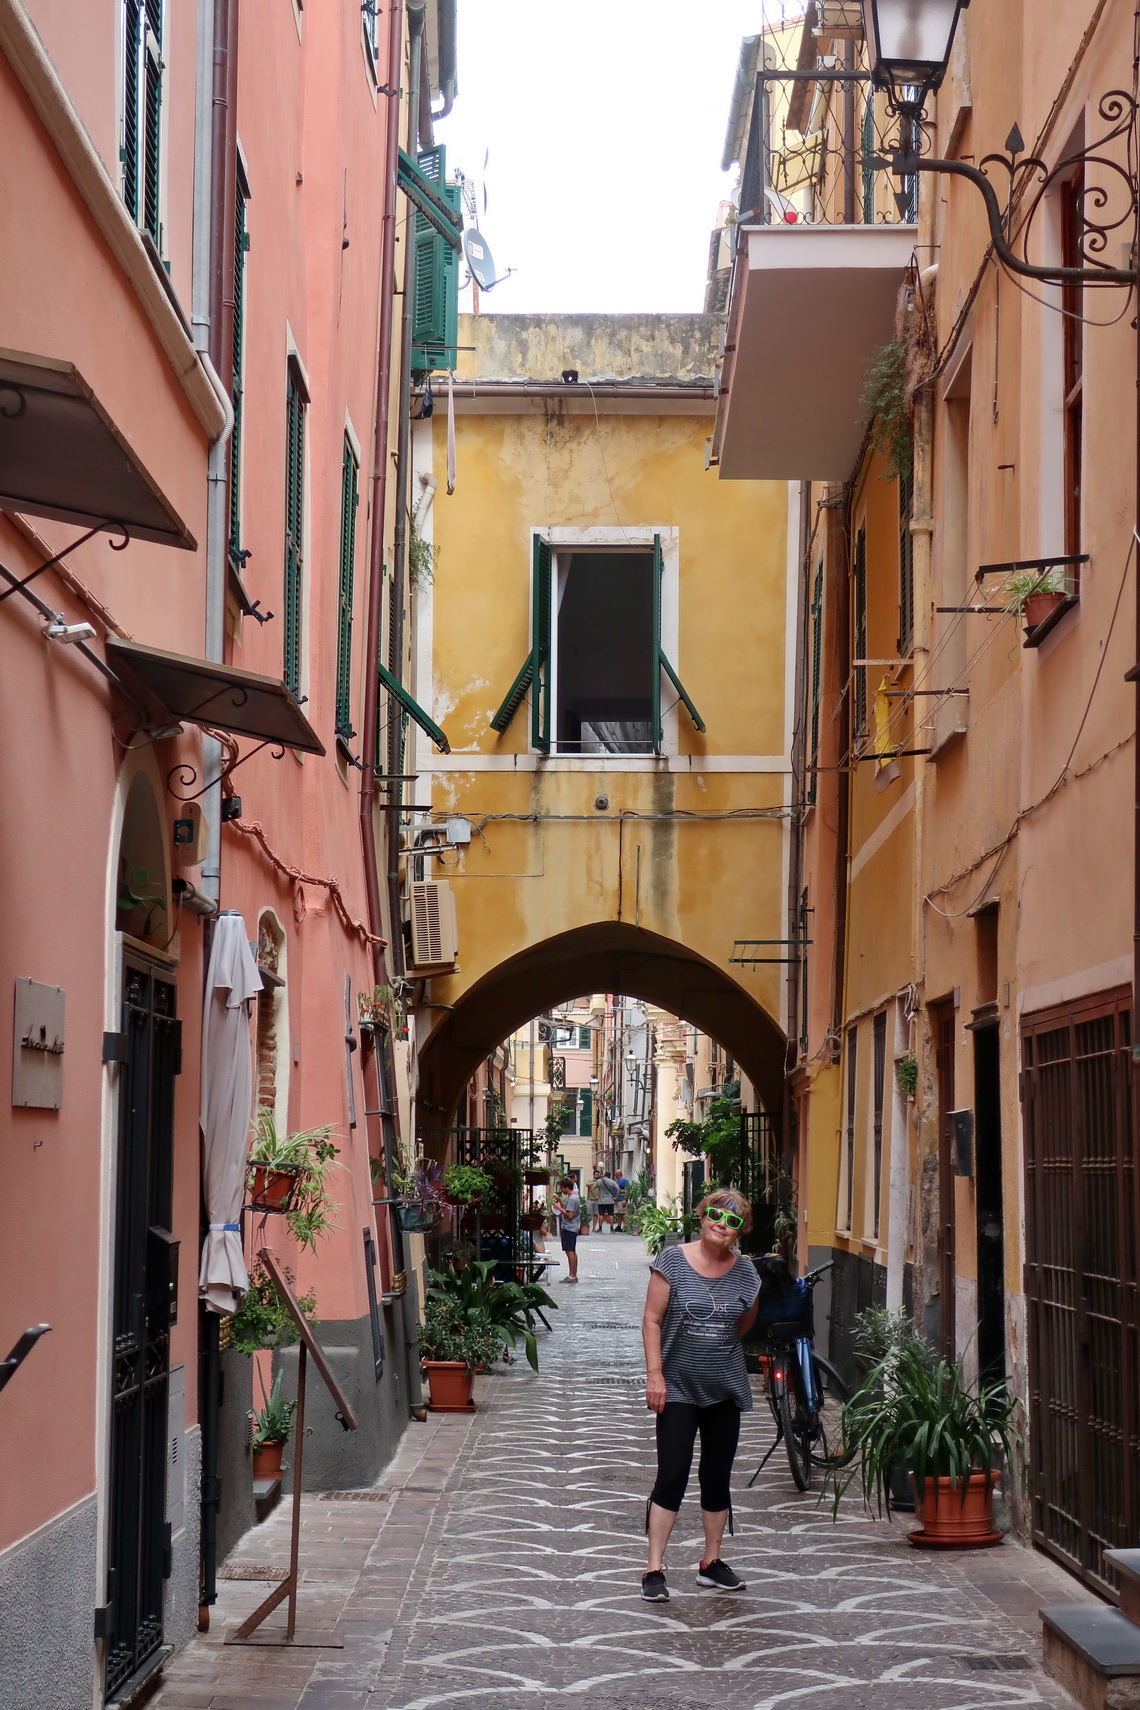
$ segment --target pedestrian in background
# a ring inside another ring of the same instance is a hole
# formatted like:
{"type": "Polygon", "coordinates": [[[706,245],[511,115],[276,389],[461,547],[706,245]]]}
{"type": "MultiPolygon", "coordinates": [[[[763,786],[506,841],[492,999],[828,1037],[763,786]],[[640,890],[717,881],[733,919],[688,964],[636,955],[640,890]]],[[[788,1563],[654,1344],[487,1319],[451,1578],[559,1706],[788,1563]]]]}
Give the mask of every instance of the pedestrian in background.
{"type": "Polygon", "coordinates": [[[738,1190],[720,1189],[706,1195],[697,1208],[700,1221],[699,1240],[664,1248],[653,1262],[642,1325],[647,1370],[646,1405],[656,1416],[657,1478],[647,1505],[648,1562],[641,1593],[646,1601],[669,1601],[663,1558],[687,1486],[697,1434],[702,1442],[698,1469],[704,1551],[697,1573],[697,1585],[724,1592],[744,1589],[744,1583],[719,1556],[725,1524],[731,1525],[730,1476],[739,1438],[740,1415],[754,1406],[741,1339],[755,1320],[760,1283],[754,1264],[737,1251],[738,1236],[752,1224],[749,1204],[738,1190]]]}
{"type": "Polygon", "coordinates": [[[603,1223],[608,1222],[611,1234],[613,1231],[614,1205],[618,1195],[618,1185],[614,1178],[597,1167],[595,1173],[595,1183],[597,1190],[598,1224],[600,1230],[603,1223]]]}
{"type": "Polygon", "coordinates": [[[614,1213],[614,1227],[616,1232],[623,1232],[630,1183],[624,1172],[618,1174],[616,1179],[618,1190],[618,1196],[615,1202],[614,1213]]]}
{"type": "Polygon", "coordinates": [[[581,1219],[581,1199],[574,1177],[566,1176],[559,1181],[559,1190],[554,1200],[554,1208],[559,1220],[559,1236],[562,1249],[566,1255],[568,1274],[560,1280],[565,1283],[578,1283],[578,1261],[576,1248],[581,1219]]]}
{"type": "Polygon", "coordinates": [[[587,1202],[587,1219],[588,1227],[591,1233],[600,1232],[599,1195],[598,1183],[601,1173],[600,1169],[595,1169],[594,1176],[587,1188],[586,1196],[587,1202]]]}

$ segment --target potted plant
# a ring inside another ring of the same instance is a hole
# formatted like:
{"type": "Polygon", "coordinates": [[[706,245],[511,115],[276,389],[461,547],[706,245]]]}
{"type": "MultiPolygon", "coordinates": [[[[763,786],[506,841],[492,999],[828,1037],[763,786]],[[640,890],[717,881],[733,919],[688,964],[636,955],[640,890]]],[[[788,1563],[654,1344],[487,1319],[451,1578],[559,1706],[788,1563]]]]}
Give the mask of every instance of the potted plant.
{"type": "Polygon", "coordinates": [[[479,1203],[483,1194],[490,1191],[493,1184],[490,1175],[480,1167],[475,1165],[453,1164],[443,1171],[441,1183],[444,1196],[449,1203],[454,1206],[479,1203]]]}
{"type": "Polygon", "coordinates": [[[834,1470],[834,1516],[843,1493],[858,1478],[865,1505],[891,1510],[891,1480],[900,1466],[910,1471],[920,1528],[908,1534],[910,1543],[933,1548],[974,1548],[1002,1542],[1003,1534],[993,1527],[992,1503],[1002,1458],[1011,1466],[1024,1443],[1018,1425],[1021,1404],[1001,1385],[982,1385],[975,1394],[965,1380],[962,1360],[935,1360],[929,1346],[916,1334],[894,1347],[873,1367],[843,1412],[844,1449],[854,1457],[849,1467],[834,1470]]]}
{"type": "Polygon", "coordinates": [[[284,1398],[281,1393],[282,1374],[277,1372],[271,1391],[266,1397],[264,1382],[259,1375],[264,1406],[253,1411],[253,1476],[255,1480],[279,1479],[282,1472],[282,1458],[284,1447],[293,1434],[293,1423],[298,1401],[284,1398]]]}
{"type": "Polygon", "coordinates": [[[526,1359],[534,1371],[538,1371],[537,1347],[533,1327],[537,1308],[556,1308],[557,1304],[541,1286],[535,1283],[495,1280],[495,1260],[483,1260],[460,1268],[453,1265],[446,1271],[430,1271],[426,1305],[441,1308],[454,1322],[481,1327],[492,1337],[493,1351],[487,1365],[502,1357],[508,1361],[517,1342],[523,1342],[526,1359]]]}
{"type": "Polygon", "coordinates": [[[484,1318],[462,1318],[448,1301],[429,1298],[418,1332],[419,1351],[429,1390],[429,1404],[434,1412],[469,1412],[475,1410],[472,1395],[476,1367],[489,1365],[499,1351],[500,1342],[490,1331],[489,1324],[484,1318]]]}
{"type": "Polygon", "coordinates": [[[441,1185],[441,1174],[439,1164],[418,1154],[413,1165],[403,1156],[394,1174],[393,1186],[397,1203],[397,1217],[401,1228],[407,1232],[425,1233],[434,1230],[439,1222],[444,1202],[441,1185]]]}
{"type": "MultiPolygon", "coordinates": [[[[298,1339],[296,1328],[259,1256],[253,1262],[250,1272],[250,1285],[237,1311],[228,1321],[228,1345],[237,1351],[249,1355],[262,1350],[275,1350],[294,1344],[298,1339]]],[[[316,1325],[316,1292],[311,1290],[296,1297],[307,1322],[316,1325]]],[[[294,1273],[286,1267],[285,1274],[291,1285],[295,1282],[294,1273]]]]}
{"type": "Polygon", "coordinates": [[[301,1244],[316,1251],[316,1241],[335,1223],[326,1179],[340,1151],[331,1141],[332,1128],[327,1126],[280,1135],[272,1110],[261,1109],[253,1125],[253,1142],[249,1152],[247,1181],[253,1207],[258,1210],[284,1212],[290,1231],[301,1244]]]}
{"type": "Polygon", "coordinates": [[[1008,609],[1022,616],[1027,629],[1031,631],[1043,624],[1062,605],[1071,597],[1064,567],[1054,566],[1043,570],[1027,570],[1014,574],[1007,583],[1008,609]]]}

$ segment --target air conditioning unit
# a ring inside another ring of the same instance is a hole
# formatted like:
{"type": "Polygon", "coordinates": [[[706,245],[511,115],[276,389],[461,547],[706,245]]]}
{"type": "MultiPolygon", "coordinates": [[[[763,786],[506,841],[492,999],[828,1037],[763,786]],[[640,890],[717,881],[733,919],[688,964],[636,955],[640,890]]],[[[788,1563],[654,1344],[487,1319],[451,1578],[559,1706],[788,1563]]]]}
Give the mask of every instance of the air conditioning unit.
{"type": "Polygon", "coordinates": [[[443,881],[413,881],[410,886],[411,967],[417,975],[452,971],[457,961],[457,932],[454,899],[450,884],[443,881]]]}

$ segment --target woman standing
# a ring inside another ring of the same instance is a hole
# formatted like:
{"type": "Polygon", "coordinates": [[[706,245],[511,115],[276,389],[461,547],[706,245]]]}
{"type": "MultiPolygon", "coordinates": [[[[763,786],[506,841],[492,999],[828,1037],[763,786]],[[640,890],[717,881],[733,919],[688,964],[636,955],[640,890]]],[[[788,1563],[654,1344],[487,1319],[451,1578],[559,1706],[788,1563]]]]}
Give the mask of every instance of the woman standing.
{"type": "Polygon", "coordinates": [[[741,1339],[755,1319],[760,1282],[753,1264],[737,1251],[737,1237],[751,1226],[750,1207],[741,1193],[723,1188],[706,1195],[698,1207],[701,1234],[696,1241],[665,1248],[653,1262],[642,1325],[647,1371],[646,1404],[656,1415],[657,1479],[647,1506],[648,1562],[641,1593],[646,1601],[669,1601],[663,1558],[686,1489],[697,1434],[702,1442],[698,1472],[705,1546],[696,1584],[720,1591],[743,1590],[745,1584],[719,1556],[723,1534],[731,1515],[730,1478],[739,1436],[740,1414],[753,1408],[741,1339]]]}

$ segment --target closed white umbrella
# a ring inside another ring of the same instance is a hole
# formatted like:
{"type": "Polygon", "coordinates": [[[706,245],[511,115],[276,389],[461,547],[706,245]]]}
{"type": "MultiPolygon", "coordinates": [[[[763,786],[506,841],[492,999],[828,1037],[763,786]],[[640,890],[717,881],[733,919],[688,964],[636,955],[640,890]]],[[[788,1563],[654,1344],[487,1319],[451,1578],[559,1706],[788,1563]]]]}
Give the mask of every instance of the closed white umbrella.
{"type": "Polygon", "coordinates": [[[253,1090],[253,1068],[249,1021],[252,1000],[262,988],[261,976],[247,939],[243,917],[234,910],[217,915],[206,986],[203,1029],[200,1121],[203,1138],[203,1184],[208,1226],[200,1267],[200,1295],[210,1309],[221,1314],[233,1313],[250,1283],[242,1249],[239,1220],[243,1197],[253,1090]]]}

